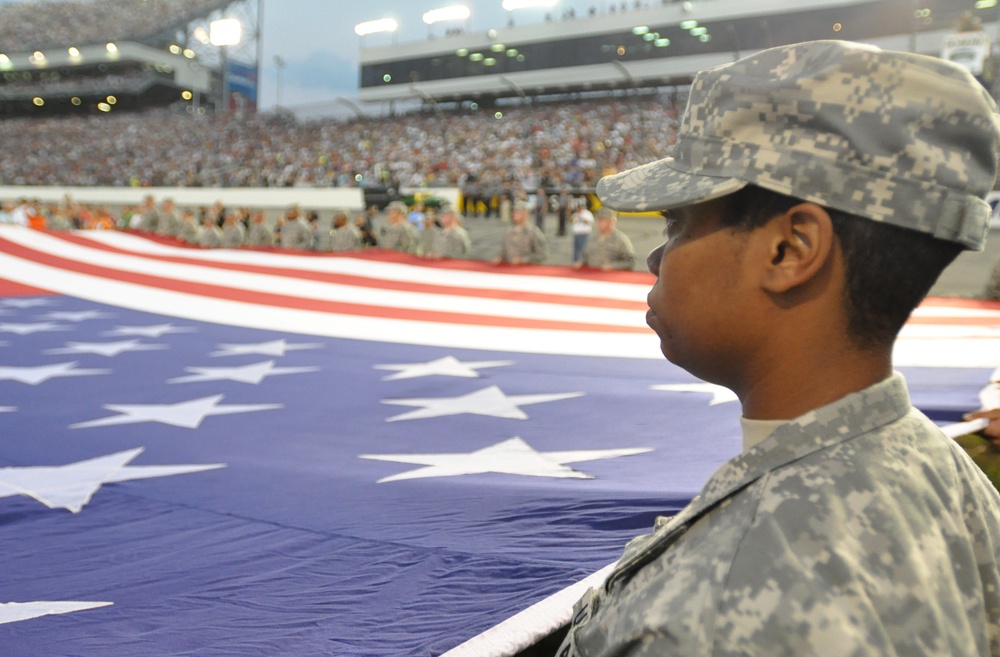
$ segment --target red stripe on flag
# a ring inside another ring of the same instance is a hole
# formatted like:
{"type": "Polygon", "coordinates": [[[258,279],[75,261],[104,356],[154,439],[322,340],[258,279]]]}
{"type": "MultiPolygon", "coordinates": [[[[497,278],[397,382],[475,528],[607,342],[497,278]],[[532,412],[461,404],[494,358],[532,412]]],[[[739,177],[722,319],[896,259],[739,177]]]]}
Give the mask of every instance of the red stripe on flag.
{"type": "MultiPolygon", "coordinates": [[[[278,267],[209,261],[181,256],[169,256],[138,253],[100,242],[95,242],[79,235],[50,233],[50,236],[93,249],[163,262],[203,266],[232,271],[255,273],[328,283],[395,291],[448,295],[565,305],[586,305],[587,307],[645,311],[647,307],[645,302],[604,298],[592,296],[580,297],[512,290],[498,290],[397,281],[347,274],[311,271],[278,267]]],[[[462,267],[448,267],[458,274],[471,271],[497,273],[497,268],[468,267],[463,260],[462,267]]],[[[296,256],[303,254],[330,258],[343,257],[370,259],[359,253],[337,255],[306,252],[295,252],[296,256]]],[[[390,260],[401,264],[415,264],[423,267],[427,262],[413,257],[409,260],[390,260]]],[[[634,284],[652,284],[652,276],[642,276],[640,280],[629,281],[634,284]]],[[[606,278],[587,277],[593,280],[609,282],[606,278]]],[[[504,268],[503,272],[506,276],[512,268],[504,268]]]]}
{"type": "Polygon", "coordinates": [[[498,317],[438,311],[416,311],[408,309],[291,297],[269,293],[262,293],[210,284],[194,283],[145,274],[117,270],[79,262],[40,252],[0,239],[0,252],[59,269],[142,286],[213,298],[278,307],[329,313],[439,323],[553,330],[625,333],[648,333],[646,326],[638,326],[639,315],[636,327],[630,327],[505,317],[498,317]]]}

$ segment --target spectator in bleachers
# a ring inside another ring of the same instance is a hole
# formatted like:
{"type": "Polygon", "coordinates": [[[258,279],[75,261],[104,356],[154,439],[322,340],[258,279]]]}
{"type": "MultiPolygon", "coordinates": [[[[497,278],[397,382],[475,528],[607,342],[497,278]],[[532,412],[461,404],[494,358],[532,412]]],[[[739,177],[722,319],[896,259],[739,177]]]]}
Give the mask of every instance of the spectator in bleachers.
{"type": "Polygon", "coordinates": [[[12,185],[128,185],[135,177],[139,183],[160,186],[226,186],[355,185],[355,173],[365,182],[419,181],[430,186],[463,186],[466,215],[481,213],[499,214],[501,196],[506,192],[576,184],[593,185],[605,171],[616,171],[669,154],[677,122],[669,98],[653,96],[639,99],[529,105],[506,111],[502,122],[485,113],[414,114],[403,121],[393,118],[298,121],[285,115],[208,116],[192,117],[178,108],[108,116],[5,120],[5,148],[25,155],[0,161],[0,178],[12,185]],[[655,126],[648,135],[637,136],[640,126],[655,126]],[[490,134],[490,147],[482,145],[483,134],[490,134]]]}

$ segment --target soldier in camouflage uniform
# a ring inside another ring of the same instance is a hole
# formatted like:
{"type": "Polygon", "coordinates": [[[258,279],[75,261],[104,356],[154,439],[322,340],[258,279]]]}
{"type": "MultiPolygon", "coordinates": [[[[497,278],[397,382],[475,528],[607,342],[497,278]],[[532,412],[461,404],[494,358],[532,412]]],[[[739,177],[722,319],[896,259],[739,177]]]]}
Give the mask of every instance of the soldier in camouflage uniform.
{"type": "Polygon", "coordinates": [[[404,202],[394,201],[387,206],[387,225],[383,227],[379,243],[381,247],[406,253],[416,253],[419,245],[419,237],[413,225],[407,221],[408,208],[404,202]]]}
{"type": "Polygon", "coordinates": [[[456,259],[468,258],[471,253],[471,241],[467,230],[460,225],[458,216],[454,207],[446,204],[439,209],[439,220],[441,228],[435,229],[430,246],[426,255],[431,259],[451,258],[456,259]]]}
{"type": "Polygon", "coordinates": [[[156,232],[161,235],[172,237],[176,237],[180,228],[181,219],[174,202],[172,198],[166,198],[161,203],[160,209],[157,213],[157,223],[156,232]]]}
{"type": "Polygon", "coordinates": [[[995,180],[1000,124],[994,102],[966,70],[942,60],[836,41],[822,41],[774,48],[697,75],[673,156],[602,180],[597,189],[605,205],[621,210],[667,210],[667,242],[648,256],[649,269],[656,274],[647,319],[668,359],[699,377],[735,390],[743,405],[744,452],[719,468],[688,507],[629,545],[605,582],[578,601],[558,655],[611,656],[1000,655],[1000,495],[961,449],[910,403],[905,381],[892,371],[891,353],[897,332],[941,271],[963,249],[982,249],[991,209],[983,200],[995,180]]]}
{"type": "Polygon", "coordinates": [[[312,247],[313,235],[312,229],[302,216],[298,206],[294,206],[283,216],[280,226],[280,247],[287,249],[294,249],[307,250],[312,247]]]}
{"type": "Polygon", "coordinates": [[[198,244],[203,247],[210,248],[218,248],[222,246],[222,231],[218,226],[216,217],[210,212],[205,215],[202,221],[202,226],[198,236],[198,244]]]}
{"type": "Polygon", "coordinates": [[[200,229],[197,223],[194,212],[188,209],[183,211],[181,215],[181,223],[176,236],[180,240],[188,244],[197,244],[199,239],[200,229]]]}
{"type": "Polygon", "coordinates": [[[237,248],[243,246],[246,236],[246,230],[239,221],[235,211],[230,210],[226,212],[224,222],[222,229],[221,245],[226,248],[237,248]]]}
{"type": "Polygon", "coordinates": [[[250,228],[247,235],[246,246],[259,247],[270,247],[275,245],[275,237],[273,231],[267,223],[264,212],[258,210],[252,215],[250,228]]]}
{"type": "Polygon", "coordinates": [[[495,258],[494,263],[506,262],[513,264],[538,264],[544,262],[548,255],[548,247],[544,235],[538,227],[527,222],[531,208],[527,201],[519,200],[514,203],[512,215],[512,225],[503,236],[500,254],[495,258]]]}
{"type": "Polygon", "coordinates": [[[606,270],[631,270],[635,262],[635,255],[634,248],[628,236],[616,229],[617,217],[615,212],[609,208],[601,208],[595,215],[598,230],[596,235],[591,234],[584,248],[580,265],[599,268],[606,270]]]}
{"type": "Polygon", "coordinates": [[[348,222],[347,214],[343,212],[337,212],[333,218],[332,229],[329,233],[329,250],[334,251],[352,251],[361,249],[361,235],[359,230],[353,225],[348,222]]]}

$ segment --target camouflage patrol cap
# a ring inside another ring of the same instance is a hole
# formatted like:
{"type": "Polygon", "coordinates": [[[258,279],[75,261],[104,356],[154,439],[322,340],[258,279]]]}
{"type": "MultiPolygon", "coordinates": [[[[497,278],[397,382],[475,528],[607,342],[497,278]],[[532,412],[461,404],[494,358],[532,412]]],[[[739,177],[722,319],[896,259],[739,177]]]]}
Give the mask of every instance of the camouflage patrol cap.
{"type": "Polygon", "coordinates": [[[932,57],[888,51],[844,41],[815,41],[769,49],[730,64],[700,72],[694,80],[673,156],[601,180],[596,191],[604,204],[622,211],[667,210],[718,198],[752,184],[866,218],[924,232],[978,251],[983,247],[991,209],[983,199],[995,184],[1000,126],[996,105],[979,83],[963,67],[932,57]]]}

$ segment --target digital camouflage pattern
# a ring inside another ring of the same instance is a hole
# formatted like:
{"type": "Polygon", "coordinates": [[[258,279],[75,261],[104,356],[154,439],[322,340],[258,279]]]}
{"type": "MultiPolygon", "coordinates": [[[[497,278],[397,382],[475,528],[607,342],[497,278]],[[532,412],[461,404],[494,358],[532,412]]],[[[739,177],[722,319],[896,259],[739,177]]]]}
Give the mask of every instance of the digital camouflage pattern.
{"type": "Polygon", "coordinates": [[[359,250],[362,244],[360,231],[353,224],[345,224],[345,225],[328,231],[328,250],[336,252],[359,250]]]}
{"type": "Polygon", "coordinates": [[[695,77],[673,156],[601,180],[596,191],[605,205],[623,211],[663,210],[694,204],[732,193],[750,183],[862,217],[924,232],[980,251],[986,236],[990,209],[983,199],[997,179],[995,158],[1000,131],[995,102],[965,68],[937,58],[889,51],[843,41],[817,41],[769,49],[727,65],[701,72],[695,77]]]}
{"type": "Polygon", "coordinates": [[[548,246],[543,233],[535,225],[526,223],[524,224],[511,226],[503,236],[500,257],[504,262],[513,262],[516,258],[528,263],[538,264],[544,262],[548,255],[548,246]]]}
{"type": "Polygon", "coordinates": [[[583,257],[583,264],[592,267],[609,267],[613,269],[629,270],[633,268],[635,263],[635,250],[627,235],[615,228],[609,235],[604,236],[599,233],[592,233],[584,248],[583,257]]]}
{"type": "Polygon", "coordinates": [[[428,256],[446,258],[468,258],[471,253],[471,240],[467,230],[460,226],[456,225],[449,229],[439,229],[434,232],[430,246],[427,252],[428,256]]]}
{"type": "Polygon", "coordinates": [[[813,655],[865,657],[869,656],[1000,655],[1000,495],[965,453],[910,404],[905,382],[899,374],[783,425],[760,444],[721,467],[687,508],[670,520],[661,519],[653,534],[633,540],[601,590],[593,589],[574,608],[573,625],[557,655],[637,657],[766,655],[770,657],[813,655]]]}
{"type": "Polygon", "coordinates": [[[397,224],[389,224],[383,227],[382,234],[379,245],[384,248],[407,253],[416,253],[419,242],[419,237],[415,228],[409,223],[405,221],[397,224]]]}

